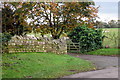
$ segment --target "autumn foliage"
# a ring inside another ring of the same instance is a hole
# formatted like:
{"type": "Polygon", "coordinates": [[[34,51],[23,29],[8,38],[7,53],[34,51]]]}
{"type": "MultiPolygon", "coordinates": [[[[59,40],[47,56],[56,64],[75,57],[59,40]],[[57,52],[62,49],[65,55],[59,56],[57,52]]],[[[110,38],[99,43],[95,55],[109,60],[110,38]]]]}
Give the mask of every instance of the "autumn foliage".
{"type": "MultiPolygon", "coordinates": [[[[12,3],[4,3],[4,7],[3,10],[7,8],[10,8],[11,11],[9,12],[13,12],[10,17],[6,16],[11,20],[7,21],[5,20],[3,25],[5,28],[6,26],[5,31],[7,27],[7,29],[13,31],[11,30],[16,30],[16,32],[16,33],[14,32],[13,34],[17,34],[19,30],[17,30],[15,29],[17,28],[21,29],[21,33],[19,34],[23,34],[26,31],[30,31],[28,32],[34,31],[36,33],[41,33],[41,35],[48,34],[48,33],[51,34],[54,39],[58,39],[61,35],[64,31],[64,33],[74,29],[77,25],[78,23],[82,25],[85,24],[89,27],[92,28],[93,28],[94,24],[95,19],[96,20],[98,10],[99,9],[94,6],[94,2],[10,2],[12,3]],[[10,28],[10,29],[8,28],[9,26],[10,28]],[[27,21],[28,20],[29,20],[31,21],[27,21]],[[7,6],[5,5],[7,4],[7,6]],[[27,23],[29,22],[29,24],[27,23]],[[17,27],[15,27],[16,25],[17,27]],[[6,24],[8,25],[5,25],[6,24]],[[22,25],[22,28],[21,27],[22,25]]],[[[10,11],[8,10],[7,10],[8,12],[10,11]]],[[[5,12],[4,14],[6,14],[5,12]]]]}

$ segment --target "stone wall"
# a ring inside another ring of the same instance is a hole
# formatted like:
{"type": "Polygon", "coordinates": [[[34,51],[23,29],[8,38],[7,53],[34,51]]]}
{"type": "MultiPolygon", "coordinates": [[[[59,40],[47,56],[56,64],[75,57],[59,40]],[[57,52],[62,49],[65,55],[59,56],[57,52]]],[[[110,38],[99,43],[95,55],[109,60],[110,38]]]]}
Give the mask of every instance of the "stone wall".
{"type": "Polygon", "coordinates": [[[60,39],[56,39],[55,41],[55,39],[45,38],[40,37],[36,39],[36,38],[31,39],[28,37],[23,37],[15,36],[15,38],[14,36],[10,42],[9,40],[9,44],[8,48],[9,46],[9,51],[10,53],[15,52],[50,52],[58,54],[66,54],[67,53],[67,49],[66,38],[65,37],[60,39]]]}

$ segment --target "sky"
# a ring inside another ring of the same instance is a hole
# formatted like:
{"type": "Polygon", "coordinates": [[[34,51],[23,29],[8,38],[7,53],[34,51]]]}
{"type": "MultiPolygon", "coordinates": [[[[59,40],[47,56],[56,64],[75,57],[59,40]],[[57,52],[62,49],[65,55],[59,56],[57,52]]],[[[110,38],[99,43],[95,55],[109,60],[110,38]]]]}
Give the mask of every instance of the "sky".
{"type": "Polygon", "coordinates": [[[94,0],[96,7],[100,6],[99,9],[98,16],[101,18],[97,20],[102,21],[103,21],[107,22],[111,20],[118,20],[118,0],[106,0],[102,1],[98,0],[94,0]]]}

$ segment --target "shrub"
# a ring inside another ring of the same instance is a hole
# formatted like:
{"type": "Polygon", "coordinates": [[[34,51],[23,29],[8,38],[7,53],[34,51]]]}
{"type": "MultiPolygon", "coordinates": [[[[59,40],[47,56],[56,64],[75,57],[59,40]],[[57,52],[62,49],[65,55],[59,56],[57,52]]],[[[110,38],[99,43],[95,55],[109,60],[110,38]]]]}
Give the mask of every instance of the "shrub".
{"type": "Polygon", "coordinates": [[[73,42],[77,42],[80,43],[80,49],[82,53],[88,52],[91,51],[98,49],[102,47],[103,37],[105,36],[102,36],[102,30],[98,29],[95,29],[89,28],[85,25],[81,26],[79,26],[74,29],[73,31],[68,34],[68,36],[73,42]]]}
{"type": "Polygon", "coordinates": [[[8,41],[11,40],[12,35],[11,35],[8,33],[0,33],[0,44],[2,49],[2,53],[8,53],[9,52],[8,49],[8,41]]]}

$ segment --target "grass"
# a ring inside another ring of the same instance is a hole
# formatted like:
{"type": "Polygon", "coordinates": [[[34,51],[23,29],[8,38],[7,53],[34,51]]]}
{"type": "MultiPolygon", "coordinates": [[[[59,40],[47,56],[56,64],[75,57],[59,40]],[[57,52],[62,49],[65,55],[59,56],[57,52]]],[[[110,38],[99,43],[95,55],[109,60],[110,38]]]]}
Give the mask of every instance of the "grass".
{"type": "Polygon", "coordinates": [[[101,49],[94,51],[89,52],[86,54],[95,55],[99,55],[110,56],[114,56],[119,55],[119,52],[117,51],[120,51],[120,49],[114,49],[108,48],[106,49],[101,49]]]}
{"type": "Polygon", "coordinates": [[[120,40],[119,33],[118,32],[120,29],[120,28],[105,28],[102,30],[107,31],[109,32],[105,32],[102,34],[108,37],[109,38],[104,38],[103,45],[103,46],[107,46],[107,44],[110,48],[114,48],[118,47],[118,43],[120,40]]]}
{"type": "Polygon", "coordinates": [[[51,53],[34,53],[30,52],[32,53],[16,53],[8,54],[4,54],[2,58],[3,62],[2,67],[3,65],[2,70],[3,71],[2,76],[4,78],[30,78],[28,77],[35,78],[58,78],[63,76],[68,75],[75,73],[86,71],[93,70],[95,69],[95,66],[90,62],[83,60],[82,59],[73,57],[66,54],[60,55],[55,54],[51,53]]]}

